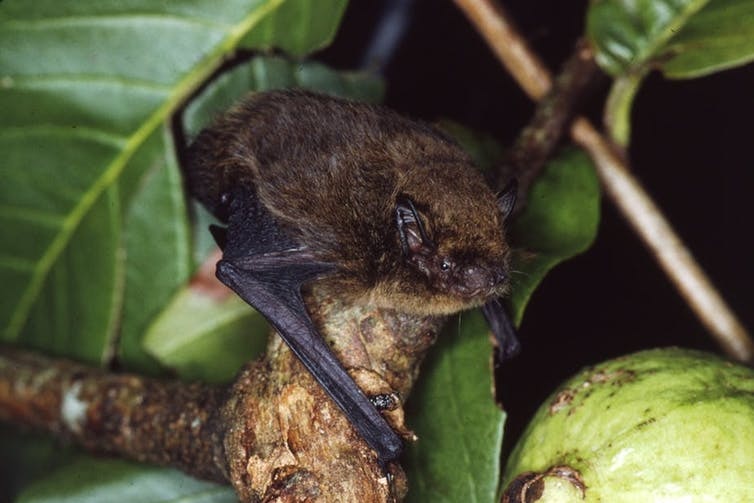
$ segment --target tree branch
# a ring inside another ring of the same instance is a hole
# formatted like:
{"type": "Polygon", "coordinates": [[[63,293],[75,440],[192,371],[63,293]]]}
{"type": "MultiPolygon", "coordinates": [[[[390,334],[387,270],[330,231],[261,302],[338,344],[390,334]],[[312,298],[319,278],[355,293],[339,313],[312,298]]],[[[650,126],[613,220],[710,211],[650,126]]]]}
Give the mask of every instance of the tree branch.
{"type": "MultiPolygon", "coordinates": [[[[216,481],[231,481],[241,501],[354,501],[387,502],[401,499],[406,493],[405,475],[395,462],[386,471],[346,418],[276,334],[271,337],[265,357],[246,366],[229,388],[151,379],[135,375],[111,373],[6,347],[0,354],[0,419],[49,432],[60,438],[72,440],[91,452],[104,453],[150,463],[174,466],[194,476],[216,481]]],[[[441,320],[415,317],[343,304],[315,291],[309,300],[314,320],[340,360],[367,395],[384,394],[396,396],[395,408],[385,414],[392,426],[408,440],[414,436],[404,425],[402,403],[413,385],[419,365],[429,347],[434,343],[441,320]]]]}
{"type": "MultiPolygon", "coordinates": [[[[574,120],[570,127],[571,138],[589,153],[606,192],[647,247],[689,305],[727,354],[741,362],[754,363],[754,345],[747,331],[735,316],[658,207],[630,172],[627,160],[583,117],[574,120]]],[[[485,40],[501,62],[529,96],[536,100],[540,99],[552,88],[552,80],[546,66],[527,45],[503,9],[490,0],[454,0],[485,40]]]]}
{"type": "Polygon", "coordinates": [[[521,194],[524,198],[532,182],[539,176],[545,164],[559,144],[563,136],[568,130],[572,120],[587,97],[597,84],[602,81],[604,76],[596,64],[590,50],[584,41],[579,41],[573,54],[565,63],[553,83],[553,87],[540,99],[533,116],[519,135],[507,156],[500,171],[511,170],[518,181],[521,194]]]}
{"type": "Polygon", "coordinates": [[[156,380],[130,374],[114,374],[61,359],[55,359],[4,346],[0,355],[0,418],[13,423],[49,432],[60,438],[76,443],[90,451],[105,454],[113,454],[143,462],[174,466],[196,477],[222,482],[227,478],[219,441],[222,430],[217,422],[223,391],[203,385],[156,380]]]}

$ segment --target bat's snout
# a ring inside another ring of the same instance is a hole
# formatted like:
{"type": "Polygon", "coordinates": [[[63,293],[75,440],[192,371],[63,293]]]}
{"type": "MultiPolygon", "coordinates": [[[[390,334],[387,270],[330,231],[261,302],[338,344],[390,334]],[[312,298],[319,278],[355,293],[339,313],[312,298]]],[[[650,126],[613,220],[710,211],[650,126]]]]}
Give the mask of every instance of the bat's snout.
{"type": "Polygon", "coordinates": [[[470,265],[463,268],[459,272],[459,280],[456,287],[456,293],[464,297],[488,296],[500,285],[506,280],[507,276],[502,270],[494,269],[476,265],[470,265]]]}

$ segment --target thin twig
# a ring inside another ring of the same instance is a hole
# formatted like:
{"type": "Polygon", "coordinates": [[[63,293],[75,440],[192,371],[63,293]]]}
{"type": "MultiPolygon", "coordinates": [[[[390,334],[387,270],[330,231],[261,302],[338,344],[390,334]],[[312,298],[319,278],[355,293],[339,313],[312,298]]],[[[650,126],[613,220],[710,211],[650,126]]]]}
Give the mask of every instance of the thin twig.
{"type": "MultiPolygon", "coordinates": [[[[605,75],[599,69],[590,52],[583,50],[586,46],[586,41],[580,40],[573,54],[563,65],[550,90],[537,104],[536,110],[526,126],[522,129],[513,145],[508,152],[501,168],[497,170],[499,176],[505,176],[510,171],[519,183],[519,196],[523,203],[531,184],[539,175],[569,129],[572,121],[587,97],[596,86],[604,80],[605,75]]],[[[524,204],[516,203],[519,208],[524,204]]]]}
{"type": "MultiPolygon", "coordinates": [[[[570,130],[572,139],[590,154],[605,190],[648,248],[684,298],[726,353],[737,360],[749,363],[754,362],[754,345],[747,331],[732,312],[658,207],[630,172],[627,162],[585,118],[580,117],[574,120],[570,130]]],[[[536,100],[541,99],[552,86],[552,79],[546,67],[525,42],[503,9],[490,0],[454,0],[483,37],[502,63],[528,95],[536,100]]]]}
{"type": "Polygon", "coordinates": [[[750,364],[754,358],[754,346],[746,330],[736,317],[652,199],[642,188],[639,182],[631,173],[609,142],[585,118],[578,118],[572,125],[571,136],[575,142],[590,153],[606,191],[650,250],[683,297],[729,356],[750,364]]]}
{"type": "Polygon", "coordinates": [[[553,85],[549,70],[535,55],[501,6],[489,0],[454,0],[485,40],[503,65],[527,94],[535,100],[541,99],[553,85]]]}

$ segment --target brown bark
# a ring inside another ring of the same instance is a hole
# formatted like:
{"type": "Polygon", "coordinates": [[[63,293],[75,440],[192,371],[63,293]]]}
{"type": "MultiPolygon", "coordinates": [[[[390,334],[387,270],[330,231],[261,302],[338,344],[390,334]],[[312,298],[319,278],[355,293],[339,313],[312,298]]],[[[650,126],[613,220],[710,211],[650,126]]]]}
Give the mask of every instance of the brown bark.
{"type": "MultiPolygon", "coordinates": [[[[400,500],[406,493],[405,476],[397,462],[383,468],[372,450],[362,441],[347,419],[279,338],[273,334],[264,357],[247,365],[228,388],[161,380],[126,374],[115,374],[10,348],[0,351],[0,419],[53,433],[58,437],[74,441],[91,452],[110,454],[145,462],[174,466],[192,475],[210,480],[231,482],[242,501],[352,501],[379,502],[400,500]]],[[[440,320],[428,318],[422,319],[346,305],[314,294],[309,305],[318,306],[311,314],[334,351],[367,395],[383,394],[397,397],[394,410],[384,412],[392,426],[407,439],[414,437],[404,424],[402,404],[416,377],[420,361],[435,339],[440,320]]]]}
{"type": "Polygon", "coordinates": [[[116,455],[140,461],[177,467],[195,476],[221,482],[225,477],[218,440],[217,411],[222,403],[222,390],[203,385],[157,380],[129,374],[113,374],[64,360],[50,358],[20,350],[4,347],[0,356],[0,419],[28,427],[45,430],[62,439],[76,443],[93,452],[116,455]]]}
{"type": "MultiPolygon", "coordinates": [[[[363,443],[344,416],[278,337],[272,337],[265,358],[246,367],[236,381],[224,411],[225,424],[235,424],[225,435],[225,446],[232,482],[242,499],[251,500],[257,495],[264,501],[400,501],[406,490],[405,476],[397,464],[392,464],[385,473],[370,448],[363,443]]],[[[367,395],[397,393],[400,399],[395,410],[385,413],[393,427],[409,439],[413,436],[405,427],[401,402],[405,399],[418,373],[418,364],[436,337],[438,321],[431,319],[420,320],[402,315],[369,310],[356,306],[345,306],[336,301],[319,298],[318,307],[312,316],[336,354],[367,395]]]]}
{"type": "MultiPolygon", "coordinates": [[[[579,111],[584,102],[604,76],[595,63],[591,49],[585,41],[580,41],[571,56],[563,65],[561,71],[554,80],[552,88],[538,103],[534,115],[518,137],[502,166],[503,173],[511,171],[518,180],[521,195],[525,196],[532,182],[536,179],[569,128],[573,118],[579,111]]],[[[519,205],[520,210],[524,205],[519,205]]]]}

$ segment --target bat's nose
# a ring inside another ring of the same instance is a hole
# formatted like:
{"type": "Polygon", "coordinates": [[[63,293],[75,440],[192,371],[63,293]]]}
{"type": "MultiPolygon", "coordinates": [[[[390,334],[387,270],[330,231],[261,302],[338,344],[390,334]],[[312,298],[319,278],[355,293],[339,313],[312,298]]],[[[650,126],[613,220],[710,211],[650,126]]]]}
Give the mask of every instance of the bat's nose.
{"type": "Polygon", "coordinates": [[[500,285],[506,281],[508,277],[506,273],[503,269],[495,269],[492,274],[493,280],[492,284],[490,285],[491,289],[500,285]]]}
{"type": "Polygon", "coordinates": [[[461,294],[465,296],[471,297],[488,292],[504,281],[506,277],[502,271],[492,270],[485,267],[470,265],[463,268],[460,272],[461,279],[460,283],[461,287],[459,289],[461,294]]]}

